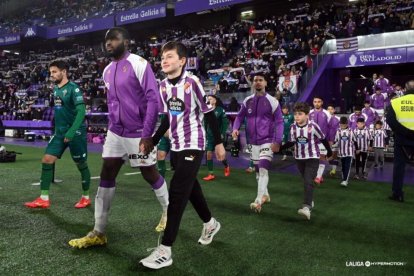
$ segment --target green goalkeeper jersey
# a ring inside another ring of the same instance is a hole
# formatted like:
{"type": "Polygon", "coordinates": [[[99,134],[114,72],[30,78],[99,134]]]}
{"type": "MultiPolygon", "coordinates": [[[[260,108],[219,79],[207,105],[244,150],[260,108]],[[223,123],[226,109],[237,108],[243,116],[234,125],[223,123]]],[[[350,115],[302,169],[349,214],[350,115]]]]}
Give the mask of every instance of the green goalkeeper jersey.
{"type": "MultiPolygon", "coordinates": [[[[55,134],[59,136],[65,136],[68,132],[73,133],[79,129],[79,130],[87,128],[84,122],[84,117],[81,124],[75,124],[75,120],[78,112],[77,106],[81,105],[84,105],[83,95],[78,85],[70,81],[62,87],[54,86],[54,112],[55,134]]],[[[83,110],[85,107],[83,106],[83,110]]]]}

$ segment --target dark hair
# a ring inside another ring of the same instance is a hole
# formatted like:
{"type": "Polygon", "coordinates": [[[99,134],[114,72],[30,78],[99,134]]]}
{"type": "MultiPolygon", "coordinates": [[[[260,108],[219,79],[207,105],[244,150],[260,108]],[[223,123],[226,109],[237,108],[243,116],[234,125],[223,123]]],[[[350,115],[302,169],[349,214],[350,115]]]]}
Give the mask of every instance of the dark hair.
{"type": "Polygon", "coordinates": [[[328,107],[332,107],[335,108],[335,104],[334,103],[330,103],[326,106],[328,107]]]}
{"type": "Polygon", "coordinates": [[[69,65],[65,60],[61,59],[56,59],[51,62],[50,61],[49,68],[54,66],[55,67],[59,68],[61,70],[66,70],[68,73],[69,69],[69,65]]]}
{"type": "Polygon", "coordinates": [[[316,95],[313,97],[313,101],[315,99],[319,99],[323,101],[323,99],[320,95],[316,95]]]}
{"type": "Polygon", "coordinates": [[[303,102],[297,102],[294,106],[293,110],[295,111],[293,112],[304,112],[306,115],[309,114],[310,110],[310,106],[307,103],[303,102]]]}
{"type": "Polygon", "coordinates": [[[122,37],[126,40],[130,40],[130,36],[128,31],[124,28],[120,27],[113,27],[106,32],[105,37],[105,41],[109,39],[110,40],[115,38],[118,33],[122,34],[122,37]]]}
{"type": "Polygon", "coordinates": [[[358,118],[357,120],[357,124],[359,122],[365,123],[365,119],[363,118],[358,118]]]}
{"type": "Polygon", "coordinates": [[[348,124],[348,118],[343,116],[339,118],[341,119],[340,120],[339,123],[342,124],[348,124]]]}
{"type": "Polygon", "coordinates": [[[362,106],[358,105],[357,104],[354,108],[354,111],[361,111],[362,110],[362,106]]]}
{"type": "Polygon", "coordinates": [[[254,74],[253,77],[253,78],[256,77],[260,77],[264,78],[265,81],[267,81],[267,79],[265,73],[262,72],[258,72],[254,74]]]}
{"type": "Polygon", "coordinates": [[[364,104],[365,103],[366,104],[370,104],[370,100],[365,100],[364,104]]]}
{"type": "Polygon", "coordinates": [[[162,54],[167,51],[173,50],[177,50],[176,51],[180,59],[183,58],[187,58],[188,56],[188,52],[187,48],[183,43],[175,41],[169,41],[162,46],[161,53],[162,54]]]}
{"type": "Polygon", "coordinates": [[[289,109],[289,106],[285,104],[285,105],[282,106],[282,109],[289,109]]]}
{"type": "Polygon", "coordinates": [[[375,125],[377,125],[377,124],[382,126],[383,124],[383,122],[379,120],[375,122],[375,125]]]}

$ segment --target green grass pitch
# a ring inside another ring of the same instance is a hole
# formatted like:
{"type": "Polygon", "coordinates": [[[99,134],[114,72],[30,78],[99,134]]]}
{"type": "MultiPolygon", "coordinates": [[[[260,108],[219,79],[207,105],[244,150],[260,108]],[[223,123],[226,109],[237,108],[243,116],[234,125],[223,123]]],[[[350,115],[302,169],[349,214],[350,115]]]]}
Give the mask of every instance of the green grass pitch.
{"type": "MultiPolygon", "coordinates": [[[[315,190],[315,206],[311,221],[305,221],[296,213],[303,196],[303,186],[299,176],[271,173],[269,187],[272,202],[263,207],[262,213],[256,214],[249,209],[249,203],[255,198],[257,186],[253,175],[248,175],[242,170],[233,169],[231,177],[225,179],[219,171],[216,181],[203,184],[204,192],[213,214],[222,224],[222,228],[211,245],[204,247],[197,244],[202,225],[191,205],[187,206],[176,243],[173,248],[173,266],[157,271],[152,271],[139,265],[138,261],[149,254],[145,249],[157,246],[158,235],[154,230],[161,213],[154,194],[140,175],[124,175],[136,171],[125,165],[121,171],[107,229],[108,245],[104,247],[79,250],[70,248],[67,243],[70,239],[84,236],[93,226],[93,207],[79,210],[72,207],[81,195],[80,175],[67,153],[56,165],[57,177],[65,181],[59,184],[52,184],[50,195],[52,204],[50,210],[31,210],[24,207],[23,202],[32,200],[39,195],[39,186],[31,186],[40,178],[40,159],[43,153],[43,149],[25,147],[7,146],[8,150],[23,152],[16,163],[0,164],[0,275],[210,275],[414,275],[414,187],[406,187],[406,203],[389,202],[390,185],[382,183],[351,181],[348,188],[341,188],[337,179],[327,179],[323,186],[315,190]],[[366,261],[377,262],[404,262],[404,266],[379,266],[361,267],[348,265],[366,261]]],[[[88,161],[92,176],[99,176],[101,161],[99,154],[90,154],[88,161]]],[[[91,195],[94,199],[99,180],[92,180],[91,195]]],[[[203,166],[200,171],[200,178],[205,175],[207,169],[203,166]]],[[[167,180],[172,176],[168,171],[167,180]]]]}

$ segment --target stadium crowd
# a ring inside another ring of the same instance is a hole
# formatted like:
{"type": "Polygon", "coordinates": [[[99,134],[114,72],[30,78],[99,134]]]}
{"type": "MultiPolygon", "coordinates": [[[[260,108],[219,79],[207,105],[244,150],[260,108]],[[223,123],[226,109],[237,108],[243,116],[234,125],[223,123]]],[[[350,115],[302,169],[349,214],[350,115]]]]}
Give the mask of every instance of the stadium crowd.
{"type": "MultiPolygon", "coordinates": [[[[297,98],[292,92],[279,84],[279,77],[300,76],[312,64],[312,60],[327,39],[404,30],[414,28],[413,2],[408,0],[401,1],[360,1],[355,4],[344,6],[333,4],[312,9],[307,3],[285,15],[273,15],[266,18],[253,21],[246,20],[238,21],[228,26],[218,25],[206,30],[193,31],[176,28],[161,32],[153,39],[143,40],[133,39],[129,50],[151,61],[157,79],[163,79],[160,64],[160,48],[166,41],[175,40],[184,42],[190,50],[189,55],[195,62],[186,66],[204,81],[212,80],[215,85],[213,93],[229,93],[250,90],[251,74],[264,71],[268,79],[268,91],[284,104],[288,104],[297,98]]],[[[101,79],[103,69],[109,61],[99,45],[76,46],[72,48],[60,51],[51,51],[37,50],[16,55],[4,52],[0,59],[0,115],[2,119],[24,120],[45,119],[44,114],[53,103],[51,84],[48,80],[48,62],[58,57],[65,57],[70,63],[70,76],[83,90],[88,112],[106,112],[105,92],[101,79]]],[[[0,29],[9,31],[23,24],[37,23],[36,18],[41,18],[48,24],[58,24],[72,20],[81,20],[89,16],[96,16],[138,6],[146,1],[111,2],[107,1],[45,1],[36,8],[34,13],[24,15],[15,22],[6,17],[0,20],[0,29]],[[66,12],[57,17],[52,6],[66,12]]],[[[374,92],[374,85],[365,89],[346,84],[341,93],[351,96],[353,104],[359,89],[367,99],[374,92]]],[[[386,93],[396,92],[399,88],[396,84],[388,86],[386,93]]]]}

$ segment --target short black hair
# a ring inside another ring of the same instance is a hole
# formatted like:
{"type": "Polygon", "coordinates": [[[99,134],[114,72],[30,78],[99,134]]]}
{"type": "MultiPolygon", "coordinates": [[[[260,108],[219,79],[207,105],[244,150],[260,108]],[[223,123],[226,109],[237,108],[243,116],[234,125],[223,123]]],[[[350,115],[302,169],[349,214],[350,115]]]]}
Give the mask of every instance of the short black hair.
{"type": "Polygon", "coordinates": [[[332,107],[335,108],[335,104],[334,103],[330,103],[326,106],[328,107],[332,107]]]}
{"type": "Polygon", "coordinates": [[[357,124],[359,122],[365,123],[365,119],[363,118],[358,118],[357,120],[357,124]]]}
{"type": "Polygon", "coordinates": [[[340,120],[339,123],[342,124],[348,124],[348,118],[344,116],[343,116],[339,118],[341,119],[340,120]]]}
{"type": "Polygon", "coordinates": [[[310,110],[310,106],[307,103],[303,102],[297,102],[294,106],[293,110],[295,111],[293,112],[304,112],[306,115],[309,114],[310,110]]]}
{"type": "Polygon", "coordinates": [[[253,78],[256,77],[261,77],[265,79],[267,82],[267,78],[265,73],[261,72],[258,72],[254,74],[253,77],[253,78]]]}
{"type": "Polygon", "coordinates": [[[162,54],[167,51],[173,50],[177,50],[176,51],[180,59],[183,58],[187,58],[188,56],[188,50],[186,46],[182,43],[177,41],[169,41],[162,46],[161,53],[162,54]]]}
{"type": "Polygon", "coordinates": [[[113,27],[106,32],[105,37],[105,41],[109,39],[110,40],[115,38],[118,33],[122,34],[122,37],[126,40],[130,40],[130,35],[128,31],[124,28],[120,27],[113,27]]]}
{"type": "Polygon", "coordinates": [[[61,70],[66,70],[68,72],[69,70],[69,66],[68,62],[62,59],[57,59],[53,60],[53,61],[49,63],[49,68],[52,67],[56,67],[60,69],[61,70]]]}
{"type": "Polygon", "coordinates": [[[315,99],[319,99],[323,101],[323,99],[320,95],[316,95],[313,97],[313,101],[315,99]]]}
{"type": "Polygon", "coordinates": [[[383,122],[379,120],[375,122],[375,125],[377,125],[377,124],[382,126],[383,124],[383,122]]]}
{"type": "Polygon", "coordinates": [[[366,104],[370,104],[371,103],[370,100],[365,100],[364,104],[365,103],[366,104]]]}
{"type": "Polygon", "coordinates": [[[358,105],[357,104],[354,108],[354,111],[362,111],[362,106],[358,105]]]}

